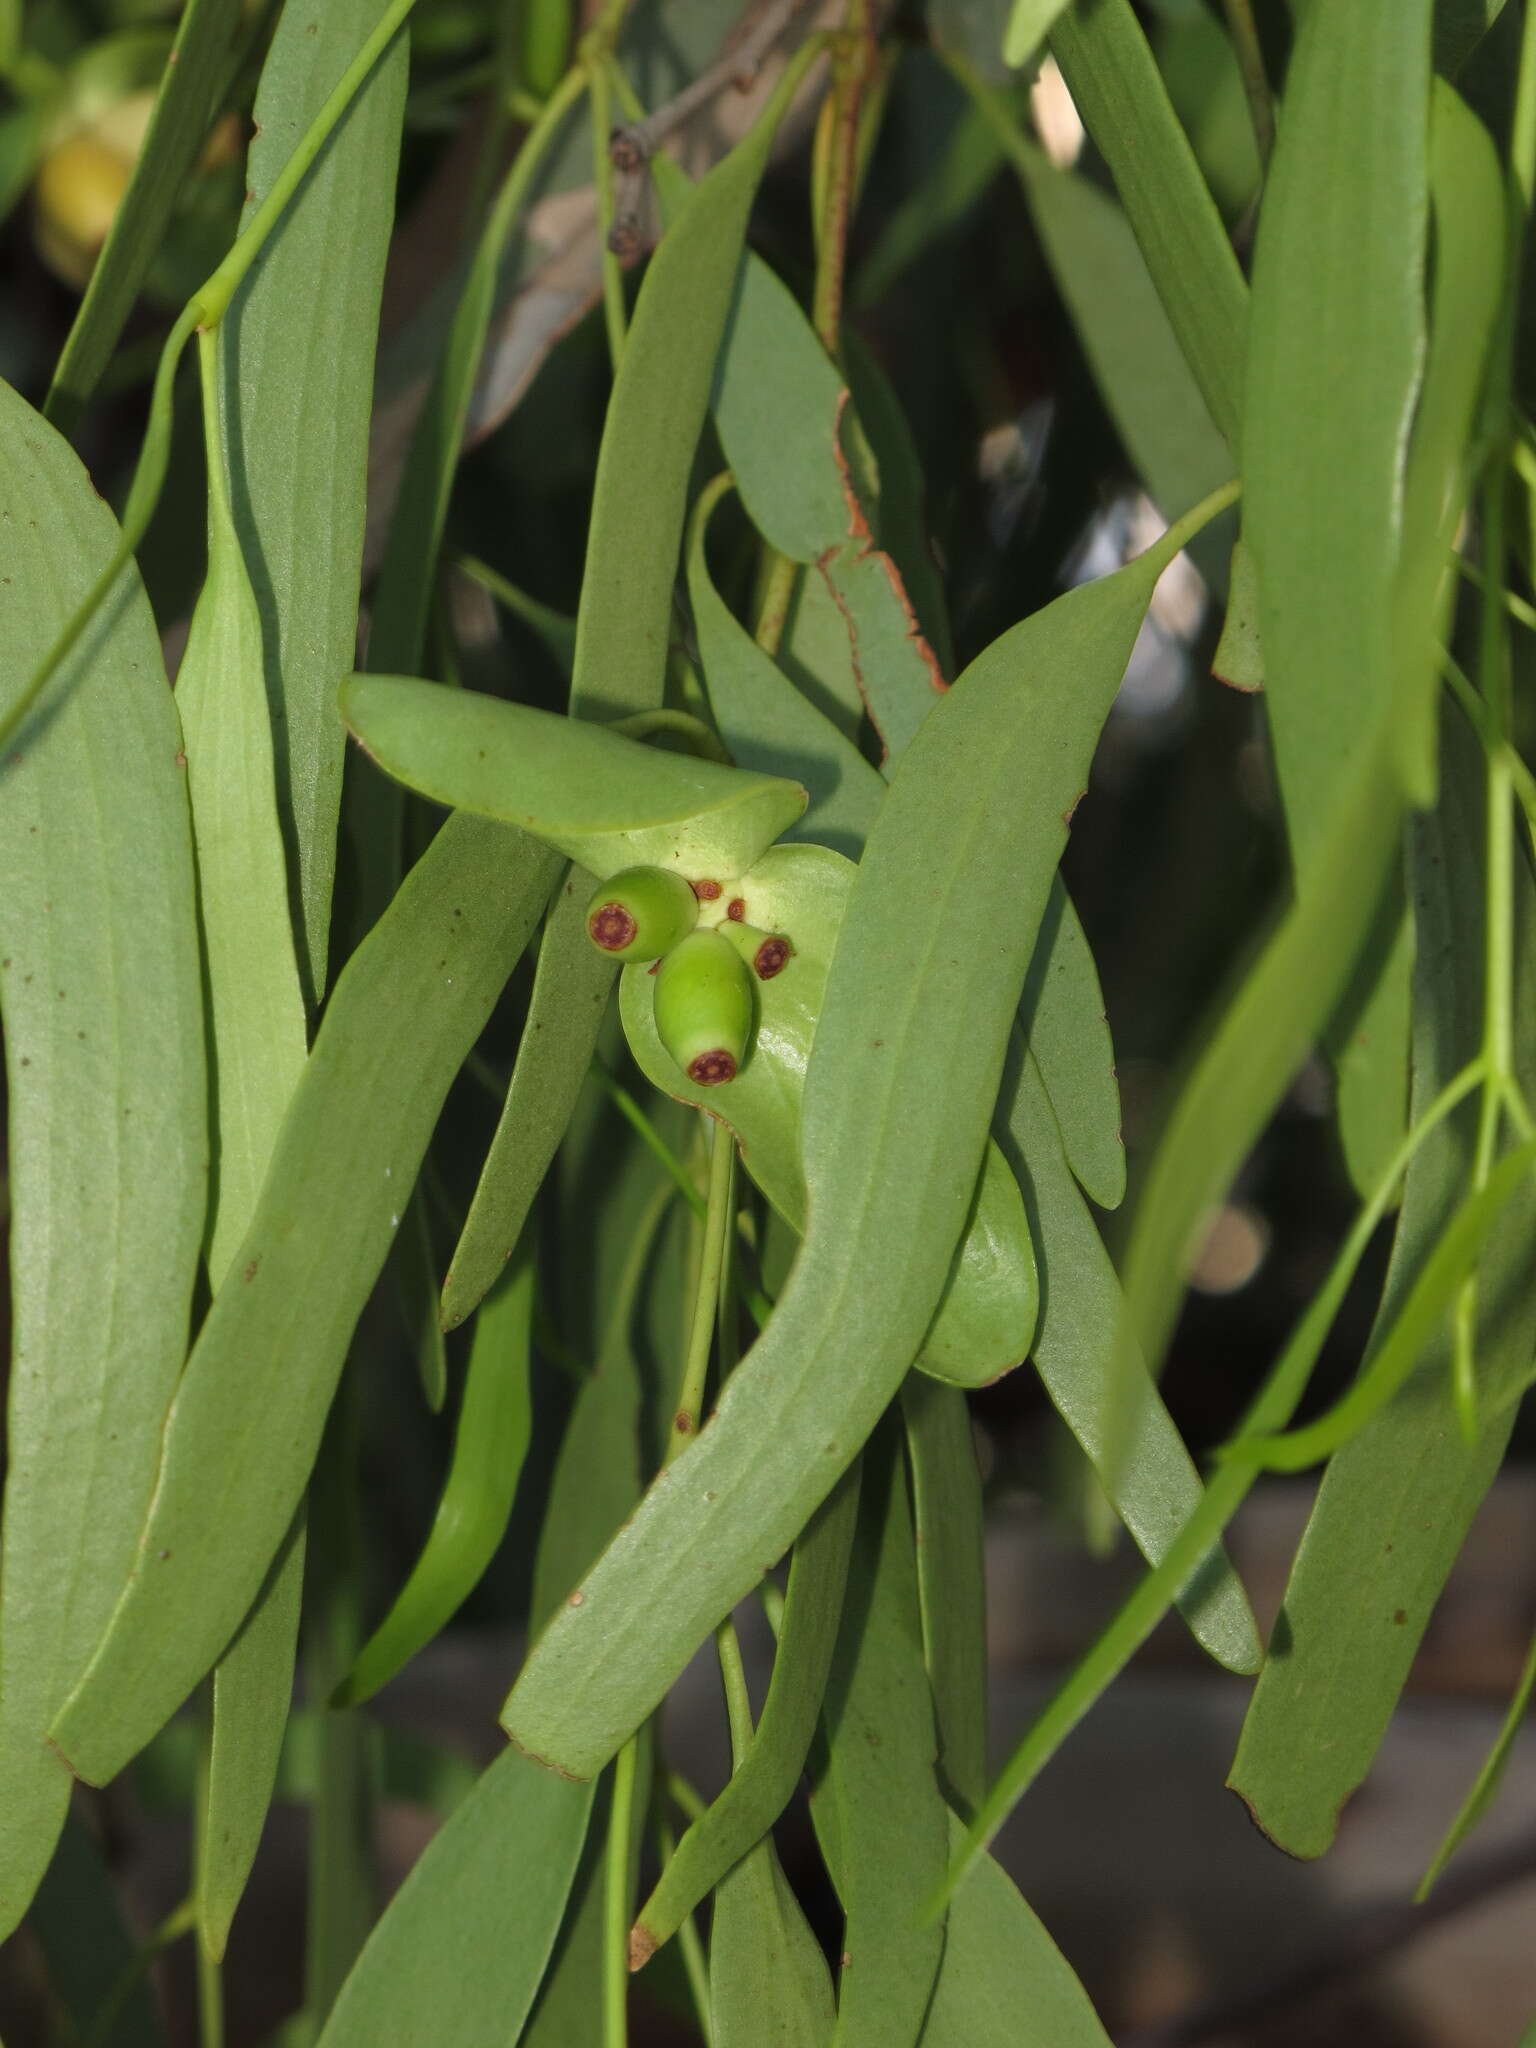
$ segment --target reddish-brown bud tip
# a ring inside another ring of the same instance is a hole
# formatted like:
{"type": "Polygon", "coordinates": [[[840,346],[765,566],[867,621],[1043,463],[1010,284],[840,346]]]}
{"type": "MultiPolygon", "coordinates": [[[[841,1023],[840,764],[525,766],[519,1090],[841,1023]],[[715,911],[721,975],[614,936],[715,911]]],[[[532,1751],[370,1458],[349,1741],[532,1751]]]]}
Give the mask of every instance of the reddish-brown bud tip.
{"type": "Polygon", "coordinates": [[[634,941],[637,931],[636,920],[627,908],[615,901],[599,905],[589,916],[588,929],[593,943],[603,950],[620,952],[634,941]]]}
{"type": "Polygon", "coordinates": [[[753,961],[754,970],[761,979],[769,979],[781,972],[792,954],[789,942],[781,937],[770,937],[758,948],[753,961]]]}
{"type": "Polygon", "coordinates": [[[738,1070],[737,1061],[727,1049],[717,1049],[698,1054],[688,1067],[688,1076],[699,1086],[719,1085],[734,1079],[738,1070]]]}
{"type": "Polygon", "coordinates": [[[730,920],[738,922],[744,921],[746,908],[744,899],[739,897],[731,899],[727,907],[727,916],[730,920]]]}
{"type": "Polygon", "coordinates": [[[722,892],[721,884],[717,881],[709,878],[692,881],[691,886],[695,895],[700,901],[711,902],[717,900],[722,892]]]}

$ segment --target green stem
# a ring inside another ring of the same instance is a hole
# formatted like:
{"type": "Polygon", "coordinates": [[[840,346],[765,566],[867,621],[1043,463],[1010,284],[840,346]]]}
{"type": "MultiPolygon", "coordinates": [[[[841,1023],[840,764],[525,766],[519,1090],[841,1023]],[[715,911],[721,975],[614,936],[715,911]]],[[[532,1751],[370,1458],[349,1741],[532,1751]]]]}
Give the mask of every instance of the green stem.
{"type": "MultiPolygon", "coordinates": [[[[706,2048],[710,2048],[711,2040],[709,1983],[707,1962],[695,1915],[690,1912],[679,1927],[677,1937],[697,2026],[706,2048]]],[[[656,1840],[660,1864],[665,1867],[677,1848],[677,1838],[666,1816],[665,1798],[657,1801],[656,1840]]]]}
{"type": "Polygon", "coordinates": [[[670,1465],[691,1443],[699,1427],[714,1336],[722,1276],[729,1246],[733,1204],[735,1140],[728,1128],[713,1118],[710,1123],[710,1171],[699,1276],[694,1297],[687,1350],[676,1408],[662,1467],[670,1465]]]}
{"type": "Polygon", "coordinates": [[[1223,0],[1224,9],[1250,113],[1261,170],[1267,167],[1275,137],[1273,106],[1262,52],[1250,0],[1223,0]]]}
{"type": "Polygon", "coordinates": [[[590,67],[591,123],[600,261],[603,291],[604,317],[612,372],[617,376],[626,338],[626,318],[621,267],[610,242],[615,216],[612,166],[607,152],[611,121],[611,83],[609,65],[599,60],[590,67]]]}
{"type": "MultiPolygon", "coordinates": [[[[1217,1468],[1194,1510],[1160,1563],[1138,1584],[1109,1625],[1068,1676],[1013,1753],[976,1816],[965,1845],[951,1864],[940,1896],[930,1903],[936,1912],[974,1866],[1024,1792],[1148,1636],[1220,1536],[1259,1474],[1257,1464],[1234,1462],[1217,1468]]],[[[1242,1437],[1266,1436],[1285,1429],[1304,1391],[1319,1352],[1367,1246],[1418,1146],[1484,1078],[1480,1058],[1456,1075],[1397,1149],[1345,1241],[1323,1286],[1309,1306],[1240,1426],[1242,1437]]]]}
{"type": "Polygon", "coordinates": [[[626,1742],[615,1760],[606,1849],[603,1962],[603,2048],[627,2048],[628,1933],[633,1903],[631,1895],[631,1851],[635,1784],[639,1737],[635,1735],[626,1742]]]}
{"type": "Polygon", "coordinates": [[[227,255],[193,297],[199,324],[213,326],[221,320],[231,299],[308,170],[368,76],[409,15],[416,0],[389,0],[382,17],[352,60],[227,255]]]}
{"type": "Polygon", "coordinates": [[[764,590],[754,637],[761,648],[772,657],[777,655],[800,567],[793,559],[763,543],[772,559],[764,590]]]}

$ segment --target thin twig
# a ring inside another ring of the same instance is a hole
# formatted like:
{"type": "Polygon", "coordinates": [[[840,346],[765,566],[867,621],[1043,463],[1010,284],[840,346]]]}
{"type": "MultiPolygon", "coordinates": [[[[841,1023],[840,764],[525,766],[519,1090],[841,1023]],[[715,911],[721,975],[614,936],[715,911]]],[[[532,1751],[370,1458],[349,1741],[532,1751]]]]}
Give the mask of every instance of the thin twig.
{"type": "Polygon", "coordinates": [[[620,172],[640,171],[662,142],[699,110],[730,87],[743,92],[753,84],[760,68],[794,18],[811,4],[811,0],[765,0],[757,19],[744,27],[739,23],[719,58],[676,96],[642,120],[617,129],[609,140],[610,159],[620,172]]]}

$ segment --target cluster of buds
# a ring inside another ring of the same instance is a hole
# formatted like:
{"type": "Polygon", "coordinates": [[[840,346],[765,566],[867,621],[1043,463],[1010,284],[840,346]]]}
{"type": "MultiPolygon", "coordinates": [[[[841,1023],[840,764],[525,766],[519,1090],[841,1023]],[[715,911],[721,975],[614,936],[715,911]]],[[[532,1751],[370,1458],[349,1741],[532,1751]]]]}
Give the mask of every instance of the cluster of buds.
{"type": "Polygon", "coordinates": [[[598,888],[587,907],[587,933],[596,947],[628,965],[653,963],[656,1032],[671,1058],[697,1086],[714,1086],[734,1079],[746,1057],[754,1016],[754,978],[767,981],[782,971],[793,953],[789,940],[746,923],[744,898],[730,897],[718,922],[700,925],[701,906],[717,907],[724,891],[717,880],[692,881],[657,867],[635,867],[618,873],[598,888]]]}

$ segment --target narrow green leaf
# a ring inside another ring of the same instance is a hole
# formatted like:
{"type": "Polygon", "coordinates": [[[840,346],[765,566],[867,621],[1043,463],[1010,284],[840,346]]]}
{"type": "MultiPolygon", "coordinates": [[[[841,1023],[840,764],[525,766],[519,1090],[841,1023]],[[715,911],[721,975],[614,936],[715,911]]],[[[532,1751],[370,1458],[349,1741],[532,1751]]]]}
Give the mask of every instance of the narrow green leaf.
{"type": "Polygon", "coordinates": [[[1235,452],[1242,418],[1249,293],[1216,206],[1173,109],[1155,59],[1128,0],[1077,0],[1055,23],[1050,44],[1089,132],[1108,164],[1152,280],[1217,428],[1235,452]]]}
{"type": "MultiPolygon", "coordinates": [[[[1394,1401],[1332,1459],[1323,1478],[1229,1778],[1267,1834],[1295,1855],[1321,1855],[1333,1838],[1340,1810],[1371,1766],[1436,1599],[1504,1452],[1513,1412],[1501,1398],[1521,1384],[1536,1346],[1536,1277],[1531,1266],[1536,1193],[1527,1182],[1511,1200],[1483,1255],[1478,1282],[1478,1390],[1485,1424],[1469,1448],[1453,1413],[1449,1338],[1430,1343],[1394,1401]]],[[[1441,808],[1414,828],[1412,879],[1420,946],[1416,969],[1414,1103],[1416,1114],[1481,1047],[1484,805],[1481,753],[1454,713],[1442,728],[1441,808]]],[[[1410,1165],[1377,1328],[1390,1329],[1445,1231],[1467,1182],[1476,1118],[1466,1112],[1431,1135],[1410,1165]]],[[[1517,870],[1517,1015],[1528,1011],[1536,947],[1536,904],[1528,878],[1517,870]]],[[[1522,1055],[1520,1079],[1531,1086],[1530,1061],[1522,1055]]]]}
{"type": "Polygon", "coordinates": [[[554,884],[555,857],[506,828],[459,815],[449,820],[342,974],[283,1126],[256,1215],[192,1352],[167,1424],[153,1510],[143,1529],[132,1576],[85,1678],[54,1726],[53,1737],[79,1774],[96,1783],[114,1774],[166,1720],[221,1651],[254,1596],[303,1491],[353,1326],[384,1260],[447,1088],[481,1029],[554,884]]]}
{"type": "MultiPolygon", "coordinates": [[[[84,1668],[125,1580],[155,1482],[162,1423],[183,1362],[206,1197],[206,1091],[193,860],[178,725],[149,608],[130,568],[0,767],[0,987],[8,1075],[13,1345],[3,1543],[4,1618],[0,1646],[0,1934],[20,1920],[50,1854],[69,1797],[70,1776],[45,1740],[47,1725],[84,1668]]],[[[14,693],[39,662],[119,542],[118,528],[67,445],[7,386],[0,385],[0,573],[8,580],[0,621],[0,670],[14,693]]]]}
{"type": "Polygon", "coordinates": [[[650,262],[636,305],[612,393],[595,482],[574,660],[572,708],[581,717],[614,716],[644,710],[661,701],[671,629],[672,595],[695,451],[707,411],[717,352],[729,313],[751,207],[781,116],[816,49],[809,43],[792,59],[750,133],[689,194],[650,262]]]}
{"type": "Polygon", "coordinates": [[[585,919],[591,879],[580,867],[570,870],[556,898],[542,939],[526,1023],[502,1110],[442,1289],[441,1322],[446,1330],[458,1326],[488,1292],[510,1256],[571,1117],[593,1057],[615,975],[614,964],[589,943],[585,919]]]}
{"type": "Polygon", "coordinates": [[[211,1742],[197,1868],[197,1916],[199,1937],[211,1958],[222,1958],[233,1916],[250,1874],[277,1779],[291,1704],[306,1555],[305,1520],[301,1509],[244,1622],[214,1668],[211,1742]]]}
{"type": "MultiPolygon", "coordinates": [[[[920,2039],[920,2048],[1109,2048],[1109,2039],[1073,1969],[1001,1866],[986,1856],[955,1892],[949,1903],[944,1951],[937,1983],[920,2039]]],[[[963,1825],[951,1815],[951,1845],[958,1852],[965,1840],[963,1825]]]]}
{"type": "MultiPolygon", "coordinates": [[[[307,1056],[306,1022],[290,915],[288,877],[276,800],[272,735],[264,679],[261,621],[234,525],[218,410],[219,340],[207,334],[199,340],[207,448],[209,569],[193,617],[177,684],[192,814],[212,1051],[215,1147],[206,1254],[210,1283],[216,1294],[252,1219],[276,1138],[307,1056]]],[[[214,1679],[212,1749],[196,1859],[200,1938],[210,1956],[219,1957],[259,1844],[290,1706],[305,1544],[302,1514],[214,1679]]]]}
{"type": "MultiPolygon", "coordinates": [[[[821,1505],[794,1547],[770,1686],[752,1741],[722,1793],[688,1829],[637,1917],[630,1939],[631,1967],[637,1967],[678,1929],[688,1914],[774,1824],[794,1793],[814,1734],[834,1648],[857,1517],[858,1483],[855,1467],[821,1505]]],[[[755,1883],[767,1888],[761,1869],[755,1883]]]]}
{"type": "Polygon", "coordinates": [[[450,1468],[426,1544],[404,1587],[361,1651],[332,1699],[335,1706],[355,1706],[370,1697],[440,1632],[478,1582],[506,1532],[531,1431],[530,1348],[535,1271],[531,1250],[514,1265],[479,1310],[466,1375],[450,1468]]]}
{"type": "Polygon", "coordinates": [[[72,431],[111,359],[179,197],[201,151],[231,70],[244,13],[241,0],[191,0],[181,17],[150,120],[127,187],[54,370],[44,409],[45,416],[65,434],[72,431]]]}
{"type": "Polygon", "coordinates": [[[1270,731],[1298,886],[1323,873],[1324,829],[1394,700],[1393,613],[1402,526],[1403,452],[1418,392],[1423,352],[1423,269],[1428,199],[1429,0],[1384,10],[1324,2],[1306,11],[1288,74],[1280,136],[1271,164],[1256,245],[1244,441],[1244,530],[1257,578],[1270,731]]]}
{"type": "MultiPolygon", "coordinates": [[[[1117,1335],[1125,1307],[1114,1265],[1069,1170],[1038,1068],[1028,1051],[1012,1048],[1001,1106],[1015,1166],[1046,1274],[1041,1321],[1033,1353],[1034,1364],[1054,1404],[1091,1460],[1117,1512],[1149,1563],[1156,1564],[1167,1554],[1201,1497],[1200,1477],[1138,1354],[1119,1363],[1124,1378],[1112,1410],[1117,1335]],[[1123,1436],[1125,1456],[1115,1458],[1112,1413],[1123,1436]]],[[[1179,1604],[1199,1642],[1226,1668],[1247,1673],[1257,1669],[1261,1646],[1242,1586],[1216,1546],[1180,1593],[1179,1604]]]]}
{"type": "Polygon", "coordinates": [[[416,2048],[428,2039],[511,2045],[518,2041],[557,1934],[587,1829],[594,1787],[544,1771],[514,1749],[501,1755],[430,1843],[376,1926],[342,1990],[320,2038],[320,2048],[416,2048]]]}
{"type": "Polygon", "coordinates": [[[380,766],[429,797],[531,831],[600,878],[632,865],[660,865],[699,878],[726,880],[740,874],[802,813],[805,790],[783,779],[754,776],[696,756],[650,747],[582,719],[563,717],[478,693],[405,678],[355,674],[343,685],[342,706],[348,725],[380,766]]]}
{"type": "MultiPolygon", "coordinates": [[[[296,895],[302,976],[312,1004],[325,991],[344,734],[335,713],[335,689],[355,656],[369,424],[384,261],[393,220],[395,174],[409,60],[403,35],[376,65],[286,211],[223,319],[225,427],[234,467],[234,512],[261,615],[267,688],[276,739],[278,802],[296,895]]],[[[247,171],[247,223],[380,16],[380,0],[307,0],[282,8],[258,87],[247,171]]]]}
{"type": "Polygon", "coordinates": [[[900,765],[858,872],[827,986],[805,1098],[802,1143],[810,1203],[805,1241],[767,1329],[729,1381],[716,1414],[687,1453],[660,1477],[584,1583],[582,1604],[562,1609],[534,1649],[504,1710],[504,1725],[523,1747],[566,1770],[594,1772],[645,1716],[707,1633],[788,1546],[872,1428],[921,1344],[970,1205],[1012,1017],[1076,797],[1158,573],[1185,537],[1179,529],[1117,576],[1069,593],[998,640],[938,704],[900,765]]]}
{"type": "Polygon", "coordinates": [[[971,1812],[985,1793],[987,1778],[987,1670],[982,1485],[965,1394],[913,1375],[902,1384],[901,1399],[909,1465],[924,1654],[933,1700],[941,1776],[950,1801],[971,1812]]]}
{"type": "MultiPolygon", "coordinates": [[[[1091,1027],[1103,1011],[1090,954],[1058,875],[1053,884],[1020,1012],[1036,986],[1029,1041],[1058,1054],[1058,1101],[1037,1102],[1040,1075],[1015,1077],[1014,1145],[1010,1163],[1023,1191],[1033,1235],[1048,1274],[1034,1358],[1062,1412],[1096,1463],[1104,1463],[1103,1407],[1121,1298],[1114,1267],[1061,1159],[1063,1114],[1078,1140],[1079,1160],[1109,1157],[1102,1134],[1112,1130],[1118,1148],[1118,1097],[1105,1030],[1091,1027]],[[1058,973],[1055,960],[1080,952],[1083,963],[1058,973]]],[[[712,498],[702,499],[689,553],[689,592],[713,707],[731,747],[744,761],[769,773],[794,768],[811,790],[811,806],[797,831],[842,840],[852,854],[861,851],[884,794],[882,780],[848,741],[801,695],[731,615],[711,583],[703,553],[703,533],[712,498]]],[[[1160,1556],[1199,1494],[1196,1471],[1153,1388],[1143,1381],[1140,1455],[1122,1473],[1106,1473],[1118,1509],[1150,1557],[1160,1556]]],[[[1241,1590],[1223,1567],[1222,1583],[1200,1587],[1188,1606],[1202,1640],[1223,1663],[1251,1671],[1258,1659],[1257,1637],[1241,1590]]],[[[643,1020],[631,1011],[632,1038],[643,1047],[643,1020]]],[[[1102,1170],[1094,1176],[1103,1196],[1115,1185],[1102,1170]]],[[[743,1152],[750,1170],[758,1171],[749,1137],[743,1152]]]]}
{"type": "Polygon", "coordinates": [[[826,2048],[833,2037],[835,2014],[832,1987],[825,1958],[785,1877],[771,1837],[760,1840],[721,1881],[715,1893],[711,1926],[709,1983],[712,2048],[826,2048]]]}
{"type": "Polygon", "coordinates": [[[1113,1046],[1094,957],[1074,908],[1059,877],[1053,887],[1020,1004],[1020,1023],[1047,1090],[1068,1162],[1085,1191],[1101,1208],[1115,1209],[1125,1194],[1126,1166],[1113,1046]]]}
{"type": "Polygon", "coordinates": [[[928,1910],[947,1862],[950,1817],[938,1784],[933,1702],[924,1661],[913,1523],[899,1438],[887,1427],[866,1452],[860,1509],[845,1605],[824,1705],[825,1755],[812,1783],[812,1819],[830,1808],[831,1836],[822,1843],[844,1911],[836,2040],[850,2048],[908,2048],[917,2041],[937,1976],[945,1936],[944,1921],[928,1910]]]}

